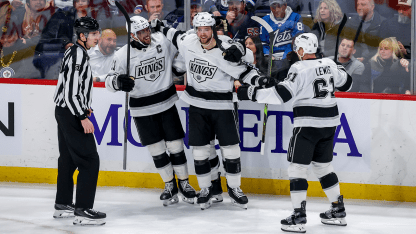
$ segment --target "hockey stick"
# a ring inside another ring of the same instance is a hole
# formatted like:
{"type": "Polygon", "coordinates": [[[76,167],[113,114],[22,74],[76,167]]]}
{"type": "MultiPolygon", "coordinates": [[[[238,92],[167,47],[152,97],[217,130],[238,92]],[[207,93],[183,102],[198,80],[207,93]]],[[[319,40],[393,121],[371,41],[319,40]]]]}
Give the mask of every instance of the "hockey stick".
{"type": "MultiPolygon", "coordinates": [[[[121,11],[125,18],[128,26],[127,34],[128,32],[127,39],[128,39],[127,44],[127,76],[130,77],[130,44],[131,24],[130,17],[122,5],[117,1],[115,1],[115,4],[120,11],[121,11]]],[[[123,159],[123,170],[126,170],[127,160],[127,134],[129,121],[128,110],[129,94],[130,93],[126,92],[125,101],[125,119],[124,134],[124,138],[123,159]]]]}
{"type": "Polygon", "coordinates": [[[309,1],[308,6],[310,13],[312,21],[313,23],[314,19],[312,9],[311,1],[310,3],[309,1]]]}
{"type": "Polygon", "coordinates": [[[354,47],[356,42],[357,41],[362,28],[362,26],[364,22],[367,17],[367,14],[363,16],[359,26],[357,30],[356,34],[354,38],[354,47]]]}
{"type": "MultiPolygon", "coordinates": [[[[269,52],[268,69],[268,75],[271,76],[272,68],[272,61],[274,42],[275,38],[275,34],[272,28],[266,21],[261,18],[257,16],[252,16],[251,19],[257,22],[266,29],[266,30],[269,34],[269,48],[270,46],[269,52]]],[[[264,106],[263,127],[261,145],[261,152],[260,150],[261,155],[264,155],[265,145],[266,129],[268,114],[268,106],[267,102],[264,106]]]]}
{"type": "Polygon", "coordinates": [[[338,50],[339,45],[339,41],[340,35],[347,21],[347,17],[345,13],[344,15],[341,22],[339,27],[338,30],[337,34],[336,45],[335,52],[334,61],[337,62],[338,50]]]}

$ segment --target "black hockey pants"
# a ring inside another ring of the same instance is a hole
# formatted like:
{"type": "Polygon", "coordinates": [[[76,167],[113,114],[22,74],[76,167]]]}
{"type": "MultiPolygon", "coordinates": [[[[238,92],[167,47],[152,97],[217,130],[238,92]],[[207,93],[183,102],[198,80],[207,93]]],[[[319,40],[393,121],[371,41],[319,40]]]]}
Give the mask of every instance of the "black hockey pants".
{"type": "Polygon", "coordinates": [[[56,107],[55,112],[55,117],[58,124],[58,139],[60,156],[58,160],[58,169],[56,204],[72,204],[74,182],[73,181],[73,174],[78,167],[79,173],[77,180],[77,186],[75,208],[93,208],[99,170],[99,154],[98,156],[95,140],[93,134],[85,134],[80,120],[70,112],[70,110],[66,108],[56,107]]]}

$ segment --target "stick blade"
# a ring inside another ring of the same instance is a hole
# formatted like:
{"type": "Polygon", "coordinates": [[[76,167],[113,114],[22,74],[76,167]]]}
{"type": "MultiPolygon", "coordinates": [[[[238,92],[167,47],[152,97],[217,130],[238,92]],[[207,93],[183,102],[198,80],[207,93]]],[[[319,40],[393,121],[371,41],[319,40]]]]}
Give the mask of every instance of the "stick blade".
{"type": "Polygon", "coordinates": [[[272,27],[263,19],[257,16],[252,16],[251,19],[257,22],[266,29],[268,33],[272,33],[273,31],[272,27]]]}

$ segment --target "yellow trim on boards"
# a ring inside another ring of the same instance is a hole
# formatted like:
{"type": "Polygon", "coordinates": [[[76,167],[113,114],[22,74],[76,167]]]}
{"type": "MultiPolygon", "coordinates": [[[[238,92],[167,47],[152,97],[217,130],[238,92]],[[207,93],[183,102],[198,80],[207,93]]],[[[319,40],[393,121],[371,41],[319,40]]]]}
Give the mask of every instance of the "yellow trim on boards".
{"type": "MultiPolygon", "coordinates": [[[[347,199],[356,199],[379,200],[409,202],[416,202],[416,187],[404,186],[380,185],[368,184],[340,183],[341,193],[347,199]]],[[[158,173],[119,172],[111,171],[100,171],[98,182],[98,186],[117,186],[137,188],[163,188],[164,184],[158,173]]],[[[5,182],[40,183],[56,184],[57,173],[57,169],[47,168],[13,167],[0,166],[0,181],[5,182]]],[[[242,190],[246,193],[281,195],[290,195],[290,185],[288,180],[263,179],[253,178],[242,178],[242,190]]],[[[309,186],[307,195],[313,197],[325,197],[325,193],[322,190],[319,182],[315,181],[309,181],[309,186]]],[[[195,189],[199,190],[197,183],[196,175],[190,175],[190,183],[195,189]]],[[[224,191],[226,191],[226,182],[224,177],[222,177],[222,186],[224,191]]],[[[74,179],[76,182],[77,171],[74,175],[74,179]]]]}

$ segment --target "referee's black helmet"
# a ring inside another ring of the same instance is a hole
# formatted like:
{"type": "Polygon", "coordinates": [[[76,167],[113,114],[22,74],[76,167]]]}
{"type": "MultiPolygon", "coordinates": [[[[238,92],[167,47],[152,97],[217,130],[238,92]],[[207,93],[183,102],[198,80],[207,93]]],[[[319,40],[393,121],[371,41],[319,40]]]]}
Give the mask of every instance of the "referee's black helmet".
{"type": "Polygon", "coordinates": [[[74,27],[78,37],[79,37],[80,33],[83,33],[87,36],[89,32],[100,31],[100,28],[98,22],[94,19],[88,16],[86,16],[75,20],[74,27]]]}

